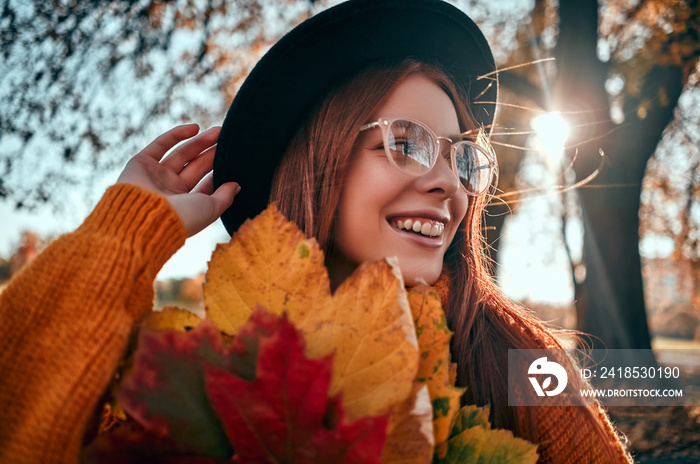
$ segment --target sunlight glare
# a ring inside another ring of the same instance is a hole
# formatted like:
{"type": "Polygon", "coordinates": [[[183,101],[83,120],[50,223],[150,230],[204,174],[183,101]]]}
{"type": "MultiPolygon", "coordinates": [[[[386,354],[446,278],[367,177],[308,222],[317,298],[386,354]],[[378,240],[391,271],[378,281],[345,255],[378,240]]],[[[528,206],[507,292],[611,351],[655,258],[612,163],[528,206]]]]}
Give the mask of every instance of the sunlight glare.
{"type": "Polygon", "coordinates": [[[553,165],[557,165],[561,162],[564,152],[565,142],[569,132],[569,128],[566,122],[557,111],[540,115],[531,120],[531,128],[535,131],[537,139],[536,142],[549,157],[553,165]]]}

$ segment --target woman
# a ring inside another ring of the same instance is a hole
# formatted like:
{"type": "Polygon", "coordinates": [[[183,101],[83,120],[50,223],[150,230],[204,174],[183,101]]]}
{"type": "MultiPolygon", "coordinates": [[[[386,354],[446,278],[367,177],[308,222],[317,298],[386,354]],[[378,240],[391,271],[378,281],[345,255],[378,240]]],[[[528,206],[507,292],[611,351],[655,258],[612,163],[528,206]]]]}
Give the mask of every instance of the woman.
{"type": "Polygon", "coordinates": [[[458,367],[458,384],[468,387],[465,402],[490,405],[493,425],[512,429],[517,435],[538,443],[541,462],[628,462],[628,458],[604,412],[596,406],[544,408],[508,407],[504,368],[508,348],[561,348],[553,333],[502,296],[485,271],[479,222],[496,165],[482,129],[492,126],[497,85],[490,78],[495,68],[488,45],[476,26],[461,12],[438,0],[367,1],[353,0],[313,17],[283,38],[257,65],[234,100],[220,133],[216,128],[198,134],[196,125],[179,126],[159,137],[129,162],[118,180],[78,231],[55,240],[0,296],[4,348],[0,357],[0,402],[3,406],[0,452],[3,462],[57,462],[76,461],[90,416],[118,364],[131,329],[152,308],[152,283],[159,269],[184,241],[220,216],[230,232],[275,200],[283,213],[322,245],[334,288],[361,262],[396,255],[408,286],[423,280],[439,289],[453,336],[452,356],[458,367]],[[214,176],[205,176],[214,164],[214,176]],[[178,142],[186,141],[166,155],[178,142]]]}

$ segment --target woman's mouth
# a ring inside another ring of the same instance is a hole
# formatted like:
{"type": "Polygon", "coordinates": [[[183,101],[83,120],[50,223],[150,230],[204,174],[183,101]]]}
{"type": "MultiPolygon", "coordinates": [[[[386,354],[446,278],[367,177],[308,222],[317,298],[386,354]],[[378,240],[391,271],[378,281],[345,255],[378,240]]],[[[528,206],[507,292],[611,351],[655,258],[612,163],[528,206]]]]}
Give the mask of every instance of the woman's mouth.
{"type": "Polygon", "coordinates": [[[445,224],[439,221],[425,218],[409,218],[404,217],[400,218],[392,218],[390,224],[397,229],[412,232],[427,237],[441,237],[444,232],[445,224]]]}

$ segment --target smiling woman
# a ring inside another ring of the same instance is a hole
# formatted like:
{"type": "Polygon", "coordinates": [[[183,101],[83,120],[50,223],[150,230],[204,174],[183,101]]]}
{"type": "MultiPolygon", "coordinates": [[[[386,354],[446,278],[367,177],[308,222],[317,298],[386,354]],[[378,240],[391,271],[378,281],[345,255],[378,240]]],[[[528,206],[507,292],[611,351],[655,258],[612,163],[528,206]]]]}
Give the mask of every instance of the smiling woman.
{"type": "Polygon", "coordinates": [[[397,256],[406,282],[411,286],[419,282],[435,283],[442,272],[444,257],[465,217],[470,196],[483,193],[490,186],[496,163],[485,150],[469,140],[478,138],[479,128],[460,99],[454,86],[443,74],[422,63],[407,61],[400,66],[366,71],[330,95],[313,116],[308,127],[297,134],[280,165],[273,183],[271,199],[309,235],[318,237],[324,250],[334,288],[363,261],[373,261],[385,256],[397,256]],[[391,132],[395,145],[393,150],[384,144],[389,142],[389,127],[378,127],[365,121],[387,121],[397,119],[414,121],[428,129],[422,133],[434,132],[439,139],[430,142],[419,136],[406,145],[416,150],[423,145],[435,150],[428,168],[416,169],[422,164],[415,162],[407,169],[407,154],[395,149],[407,135],[391,132]],[[315,197],[314,191],[335,197],[332,208],[337,208],[337,218],[332,231],[310,215],[315,197]],[[342,187],[308,174],[322,165],[344,180],[342,187]],[[478,169],[466,170],[459,177],[456,158],[478,169]],[[437,143],[462,139],[464,133],[467,141],[445,146],[437,143]],[[303,209],[295,200],[300,195],[309,200],[303,209]],[[351,144],[343,137],[331,137],[339,133],[349,133],[351,144]],[[316,185],[298,181],[307,177],[316,179],[316,185]],[[311,138],[310,134],[324,134],[318,138],[311,138]]]}
{"type": "MultiPolygon", "coordinates": [[[[509,405],[506,369],[509,349],[562,349],[556,333],[503,296],[487,272],[481,221],[497,163],[486,140],[494,119],[498,83],[483,76],[496,76],[491,49],[476,25],[460,11],[440,0],[351,0],[305,21],[276,44],[255,67],[235,98],[222,127],[201,132],[192,124],[167,131],[129,161],[116,186],[110,188],[86,222],[74,233],[57,240],[0,295],[0,336],[8,348],[0,356],[0,371],[14,382],[0,384],[3,421],[17,426],[0,432],[0,458],[12,462],[76,462],[92,412],[117,368],[132,327],[149,312],[153,300],[152,283],[157,271],[185,240],[220,216],[231,234],[274,201],[285,216],[322,247],[333,289],[365,262],[394,257],[408,287],[424,282],[435,286],[431,304],[445,311],[432,321],[448,339],[452,330],[449,384],[467,389],[461,403],[489,406],[489,421],[537,444],[540,462],[623,463],[630,461],[603,409],[592,400],[578,406],[529,408],[509,405]]],[[[574,391],[581,381],[571,376],[570,386],[574,391]]],[[[277,288],[284,301],[291,289],[277,288]]],[[[351,336],[364,337],[362,330],[352,329],[351,336]]],[[[390,287],[403,295],[403,287],[394,283],[390,287]]],[[[347,318],[356,314],[344,306],[347,318]]]]}
{"type": "MultiPolygon", "coordinates": [[[[447,159],[439,157],[434,167],[426,175],[418,176],[399,171],[390,163],[381,140],[381,130],[368,130],[361,134],[352,153],[343,186],[337,215],[336,238],[328,268],[338,283],[348,277],[337,270],[341,263],[350,262],[356,265],[365,261],[375,261],[385,256],[397,256],[407,285],[414,285],[422,280],[433,285],[440,275],[444,256],[466,214],[468,198],[457,177],[452,171],[447,159]],[[443,233],[430,236],[433,228],[443,233]],[[402,221],[405,227],[398,228],[398,221],[402,221]]],[[[419,118],[441,135],[460,134],[460,125],[451,100],[435,82],[420,74],[414,74],[397,85],[370,117],[394,117],[419,118]]]]}

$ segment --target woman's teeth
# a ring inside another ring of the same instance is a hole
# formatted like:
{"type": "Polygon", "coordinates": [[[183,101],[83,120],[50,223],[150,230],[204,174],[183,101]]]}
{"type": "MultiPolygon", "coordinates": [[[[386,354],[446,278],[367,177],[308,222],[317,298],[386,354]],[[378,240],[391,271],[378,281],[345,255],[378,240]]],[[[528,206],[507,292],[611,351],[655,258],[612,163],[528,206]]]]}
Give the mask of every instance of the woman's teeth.
{"type": "Polygon", "coordinates": [[[427,220],[422,221],[420,220],[407,219],[405,220],[398,220],[393,223],[395,227],[406,230],[415,232],[425,236],[433,237],[442,235],[444,231],[444,224],[437,222],[431,224],[431,222],[427,220]]]}

